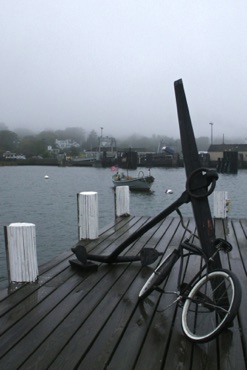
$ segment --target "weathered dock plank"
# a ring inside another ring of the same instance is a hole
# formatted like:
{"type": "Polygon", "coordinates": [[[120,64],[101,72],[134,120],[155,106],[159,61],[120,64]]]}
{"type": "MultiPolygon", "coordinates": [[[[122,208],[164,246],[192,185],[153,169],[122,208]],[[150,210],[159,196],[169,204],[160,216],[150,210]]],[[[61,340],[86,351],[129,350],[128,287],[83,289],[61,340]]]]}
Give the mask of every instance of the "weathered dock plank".
{"type": "Polygon", "coordinates": [[[229,256],[221,252],[222,267],[232,270],[239,278],[242,288],[242,301],[237,319],[235,320],[230,332],[225,332],[224,341],[220,335],[219,339],[221,351],[219,351],[219,357],[220,369],[244,368],[246,361],[246,339],[247,329],[246,325],[247,321],[240,323],[239,320],[244,317],[246,310],[246,299],[247,297],[245,293],[246,289],[246,272],[244,269],[244,261],[241,257],[241,253],[247,253],[247,243],[239,220],[233,220],[218,221],[217,226],[217,236],[222,237],[229,241],[232,244],[233,248],[229,256]]]}
{"type": "MultiPolygon", "coordinates": [[[[232,243],[234,248],[229,257],[223,254],[221,259],[223,267],[231,269],[237,274],[242,284],[243,292],[242,304],[233,326],[211,342],[198,345],[191,342],[183,335],[181,327],[181,308],[174,305],[165,311],[164,308],[175,299],[172,295],[167,296],[155,291],[143,303],[138,303],[138,294],[141,288],[162,256],[151,266],[144,267],[138,262],[107,265],[99,263],[98,271],[83,271],[71,267],[69,260],[76,257],[69,250],[41,267],[39,279],[36,283],[26,284],[1,296],[0,305],[1,334],[0,351],[0,369],[51,369],[130,370],[169,369],[173,368],[222,370],[236,368],[240,370],[246,368],[247,349],[246,345],[247,321],[246,314],[247,294],[245,289],[246,281],[247,245],[247,220],[215,220],[216,237],[224,237],[232,243]]],[[[187,233],[182,227],[179,218],[168,217],[151,229],[127,248],[124,253],[136,256],[143,246],[154,248],[165,254],[177,247],[187,233]]],[[[98,239],[83,242],[90,253],[110,254],[122,241],[148,221],[148,217],[129,217],[117,220],[115,224],[105,228],[98,239]]],[[[172,290],[176,289],[177,269],[175,265],[167,282],[167,286],[172,290]]],[[[187,274],[191,276],[197,268],[198,260],[194,258],[188,261],[187,274]]],[[[185,218],[185,223],[193,232],[196,226],[193,218],[185,218]]]]}

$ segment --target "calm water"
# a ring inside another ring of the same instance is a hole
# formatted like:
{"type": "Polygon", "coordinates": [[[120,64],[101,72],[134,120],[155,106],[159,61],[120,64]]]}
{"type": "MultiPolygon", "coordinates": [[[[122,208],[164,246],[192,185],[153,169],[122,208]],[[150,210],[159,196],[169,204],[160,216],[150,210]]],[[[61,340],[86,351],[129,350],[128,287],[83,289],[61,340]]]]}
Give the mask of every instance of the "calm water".
{"type": "MultiPolygon", "coordinates": [[[[24,166],[22,167],[0,167],[1,208],[0,217],[0,289],[6,282],[6,263],[4,233],[4,226],[14,222],[27,222],[36,224],[38,264],[42,264],[62,252],[71,248],[78,240],[77,215],[77,193],[84,191],[97,191],[99,199],[99,227],[105,226],[114,220],[114,194],[111,179],[112,173],[110,169],[94,168],[85,168],[24,166]],[[48,180],[43,179],[45,175],[49,176],[48,180]]],[[[134,215],[154,216],[177,199],[177,198],[185,188],[185,174],[184,169],[175,169],[155,168],[151,171],[155,179],[151,193],[130,193],[130,213],[134,215]],[[169,195],[164,192],[167,188],[172,189],[174,193],[169,195]]],[[[243,170],[236,175],[221,174],[217,183],[216,190],[223,190],[228,191],[231,202],[229,217],[246,218],[247,204],[246,190],[245,186],[247,179],[247,171],[243,170]]],[[[191,205],[187,204],[181,208],[184,215],[192,215],[191,205]]],[[[209,199],[213,213],[212,195],[209,199]]],[[[131,173],[136,175],[138,170],[131,173]]]]}

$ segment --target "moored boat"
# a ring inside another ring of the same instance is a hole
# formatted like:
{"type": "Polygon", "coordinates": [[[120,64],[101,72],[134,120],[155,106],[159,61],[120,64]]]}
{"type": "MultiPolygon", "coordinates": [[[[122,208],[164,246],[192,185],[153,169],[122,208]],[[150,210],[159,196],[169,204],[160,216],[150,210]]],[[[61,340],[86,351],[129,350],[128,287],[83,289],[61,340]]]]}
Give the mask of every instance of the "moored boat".
{"type": "Polygon", "coordinates": [[[155,179],[149,172],[148,176],[145,176],[143,171],[139,171],[138,176],[136,177],[129,176],[128,174],[126,175],[123,173],[118,173],[118,172],[112,176],[112,180],[115,187],[120,186],[129,186],[129,189],[132,190],[145,191],[149,191],[155,179]]]}

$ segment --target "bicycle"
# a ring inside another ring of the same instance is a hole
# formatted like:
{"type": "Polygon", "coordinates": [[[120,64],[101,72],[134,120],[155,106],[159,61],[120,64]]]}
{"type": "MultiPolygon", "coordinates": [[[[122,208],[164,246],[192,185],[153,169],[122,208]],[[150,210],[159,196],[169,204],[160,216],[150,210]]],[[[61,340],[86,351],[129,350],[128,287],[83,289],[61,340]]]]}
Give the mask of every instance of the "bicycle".
{"type": "Polygon", "coordinates": [[[211,266],[216,255],[221,251],[228,253],[232,250],[232,245],[224,239],[218,238],[215,241],[215,251],[212,256],[208,258],[201,248],[191,243],[190,241],[192,232],[190,238],[186,239],[163,260],[154,271],[144,285],[139,294],[139,301],[144,300],[154,289],[164,294],[175,294],[177,297],[167,308],[178,302],[182,309],[182,328],[185,335],[191,340],[198,343],[210,341],[215,338],[225,329],[230,326],[236,315],[241,302],[241,286],[238,279],[235,274],[228,270],[222,269],[212,270],[211,266]],[[185,257],[195,255],[201,257],[202,261],[201,266],[196,274],[189,283],[185,283],[183,274],[185,257]],[[176,291],[167,291],[160,287],[161,283],[168,280],[169,275],[174,265],[180,258],[180,264],[176,291]]]}

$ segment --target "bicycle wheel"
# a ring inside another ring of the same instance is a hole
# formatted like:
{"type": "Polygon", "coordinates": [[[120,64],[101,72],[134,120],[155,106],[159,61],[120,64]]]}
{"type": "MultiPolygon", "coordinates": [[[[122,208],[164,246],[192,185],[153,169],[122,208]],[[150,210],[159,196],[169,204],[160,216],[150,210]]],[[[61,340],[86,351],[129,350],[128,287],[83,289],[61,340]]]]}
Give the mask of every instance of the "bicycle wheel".
{"type": "Polygon", "coordinates": [[[198,342],[204,342],[212,340],[226,328],[233,320],[237,313],[241,300],[241,287],[238,279],[231,271],[225,270],[216,270],[202,277],[191,290],[184,304],[182,315],[182,327],[186,336],[192,340],[198,342]]]}
{"type": "Polygon", "coordinates": [[[144,299],[159,285],[160,285],[169,274],[173,266],[178,259],[179,258],[179,254],[178,250],[174,250],[168,255],[154,271],[144,285],[141,290],[139,294],[139,300],[143,300],[144,299]]]}

